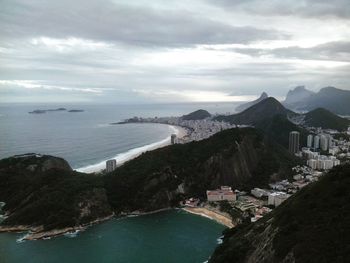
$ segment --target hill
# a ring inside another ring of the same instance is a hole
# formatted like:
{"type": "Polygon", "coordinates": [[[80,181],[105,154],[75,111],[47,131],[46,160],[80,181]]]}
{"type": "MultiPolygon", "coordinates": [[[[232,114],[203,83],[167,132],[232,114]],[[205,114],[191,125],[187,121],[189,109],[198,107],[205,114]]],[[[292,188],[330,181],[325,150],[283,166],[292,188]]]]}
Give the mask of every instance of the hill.
{"type": "Polygon", "coordinates": [[[182,115],[184,116],[180,117],[184,120],[201,120],[212,116],[211,115],[208,111],[201,109],[196,111],[195,111],[186,115],[182,115]]]}
{"type": "Polygon", "coordinates": [[[242,112],[237,114],[226,116],[219,116],[215,118],[220,121],[225,121],[236,124],[245,125],[252,125],[256,128],[262,131],[265,136],[265,139],[275,143],[279,144],[288,150],[289,133],[292,131],[299,131],[301,134],[300,142],[306,141],[307,132],[303,129],[292,123],[289,119],[289,117],[299,116],[299,115],[287,109],[278,101],[274,97],[270,97],[256,104],[242,112]]]}
{"type": "Polygon", "coordinates": [[[334,129],[340,131],[348,130],[347,129],[350,124],[350,120],[343,118],[340,117],[325,109],[321,108],[318,108],[314,110],[309,112],[304,115],[304,122],[307,126],[316,127],[321,127],[324,129],[334,129]]]}
{"type": "Polygon", "coordinates": [[[39,229],[45,231],[67,227],[71,227],[80,226],[113,214],[107,200],[106,192],[103,187],[101,178],[79,173],[73,171],[65,160],[56,157],[45,155],[27,154],[29,155],[16,156],[0,160],[0,200],[6,203],[3,209],[6,213],[6,219],[0,224],[0,230],[7,227],[26,229],[39,229]]]}
{"type": "Polygon", "coordinates": [[[240,112],[243,111],[252,106],[267,98],[268,98],[268,97],[267,93],[263,92],[258,99],[257,99],[253,101],[242,104],[236,107],[236,111],[240,112]]]}
{"type": "Polygon", "coordinates": [[[265,119],[274,117],[276,115],[281,115],[286,116],[293,113],[285,108],[282,104],[273,97],[268,98],[263,100],[240,113],[226,116],[221,115],[216,117],[216,120],[221,121],[226,121],[234,124],[243,125],[256,125],[265,119]]]}
{"type": "Polygon", "coordinates": [[[330,172],[318,181],[306,187],[287,200],[268,215],[254,223],[237,227],[226,231],[223,244],[218,247],[209,261],[211,263],[238,262],[260,262],[264,263],[283,262],[347,262],[350,257],[350,230],[349,226],[350,216],[350,194],[348,190],[350,186],[350,164],[333,168],[330,172]]]}
{"type": "Polygon", "coordinates": [[[148,211],[168,207],[175,203],[180,196],[192,196],[205,197],[205,191],[223,185],[229,185],[235,188],[249,188],[254,185],[266,186],[270,179],[270,175],[276,172],[285,177],[289,173],[285,172],[297,161],[284,149],[275,152],[273,146],[266,143],[261,133],[251,128],[226,130],[221,132],[205,140],[181,145],[173,145],[148,152],[118,168],[114,173],[106,177],[106,186],[110,202],[115,209],[117,213],[137,210],[148,211]]]}
{"type": "Polygon", "coordinates": [[[325,87],[318,92],[309,96],[294,102],[293,104],[284,104],[289,108],[293,110],[304,111],[308,111],[313,110],[317,108],[324,108],[336,114],[345,115],[350,115],[350,90],[345,90],[339,89],[332,87],[325,87]]]}

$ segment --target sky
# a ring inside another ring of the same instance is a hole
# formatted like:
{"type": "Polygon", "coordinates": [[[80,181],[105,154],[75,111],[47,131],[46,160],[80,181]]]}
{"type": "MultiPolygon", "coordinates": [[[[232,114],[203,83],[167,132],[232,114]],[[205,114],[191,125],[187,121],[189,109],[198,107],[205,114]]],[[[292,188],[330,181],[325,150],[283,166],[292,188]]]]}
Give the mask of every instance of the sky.
{"type": "Polygon", "coordinates": [[[254,99],[264,91],[282,100],[291,88],[304,84],[309,90],[317,91],[325,85],[350,90],[350,0],[179,0],[175,1],[163,0],[59,0],[0,0],[0,102],[89,102],[112,103],[143,103],[245,101],[254,99]]]}

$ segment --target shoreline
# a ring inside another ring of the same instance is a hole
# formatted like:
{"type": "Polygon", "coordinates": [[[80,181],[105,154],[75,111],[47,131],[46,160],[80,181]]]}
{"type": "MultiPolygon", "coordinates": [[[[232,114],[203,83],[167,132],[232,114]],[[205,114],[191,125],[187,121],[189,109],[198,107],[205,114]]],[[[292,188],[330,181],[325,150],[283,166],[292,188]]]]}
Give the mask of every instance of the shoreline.
{"type": "Polygon", "coordinates": [[[227,226],[225,227],[232,228],[236,226],[232,223],[232,219],[227,217],[222,214],[208,209],[203,207],[185,207],[180,209],[182,209],[182,210],[192,214],[208,218],[217,222],[221,224],[227,226]]]}
{"type": "Polygon", "coordinates": [[[112,214],[103,218],[99,218],[84,225],[63,228],[59,229],[54,229],[47,231],[43,231],[43,226],[39,226],[35,227],[25,225],[9,226],[0,226],[0,233],[22,233],[27,232],[24,236],[16,240],[18,242],[40,240],[50,239],[51,238],[61,236],[67,234],[74,233],[87,230],[90,227],[110,220],[114,218],[118,219],[122,218],[135,217],[150,215],[171,210],[181,210],[191,214],[200,216],[205,217],[225,226],[229,228],[235,227],[230,218],[206,208],[200,207],[191,207],[175,208],[167,207],[147,212],[138,211],[134,211],[130,213],[122,213],[119,215],[112,214]]]}
{"type": "MultiPolygon", "coordinates": [[[[171,145],[171,135],[170,135],[164,139],[147,145],[134,148],[129,150],[125,152],[120,153],[109,159],[116,159],[118,167],[122,165],[126,162],[136,158],[145,152],[150,151],[170,145],[171,145]]],[[[101,173],[105,168],[105,163],[107,160],[102,161],[98,163],[75,169],[76,171],[86,173],[101,173]]],[[[161,124],[169,126],[180,139],[188,135],[189,131],[183,127],[167,124],[161,124]]]]}
{"type": "Polygon", "coordinates": [[[114,213],[108,216],[94,220],[84,225],[69,227],[58,229],[54,229],[47,231],[42,231],[44,226],[39,226],[35,227],[23,225],[13,226],[0,226],[0,233],[4,232],[7,233],[11,232],[15,233],[19,233],[28,232],[24,236],[18,239],[18,242],[22,242],[28,240],[33,241],[31,240],[36,240],[49,239],[53,237],[61,236],[68,233],[83,231],[92,226],[109,220],[116,216],[114,213]]]}

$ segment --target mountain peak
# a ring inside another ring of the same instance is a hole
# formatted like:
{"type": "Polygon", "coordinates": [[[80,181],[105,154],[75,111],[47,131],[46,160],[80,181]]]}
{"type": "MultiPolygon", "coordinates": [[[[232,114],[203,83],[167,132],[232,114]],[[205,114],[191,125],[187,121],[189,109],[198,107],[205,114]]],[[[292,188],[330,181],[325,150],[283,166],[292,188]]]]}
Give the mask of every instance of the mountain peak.
{"type": "Polygon", "coordinates": [[[241,112],[254,105],[262,101],[267,98],[268,98],[268,94],[265,92],[263,92],[258,99],[257,99],[253,101],[242,104],[237,107],[236,106],[236,111],[241,112]]]}
{"type": "Polygon", "coordinates": [[[285,101],[285,103],[291,105],[295,103],[297,103],[309,97],[315,93],[305,88],[305,86],[298,86],[293,89],[288,91],[285,101]]]}
{"type": "Polygon", "coordinates": [[[269,97],[257,103],[241,112],[240,113],[228,116],[220,116],[216,119],[220,120],[224,120],[236,124],[255,125],[263,120],[273,117],[277,115],[282,115],[287,116],[292,111],[287,110],[278,100],[273,97],[269,97]]]}
{"type": "Polygon", "coordinates": [[[268,94],[265,92],[263,92],[260,96],[260,98],[265,98],[263,99],[268,98],[268,94]]]}

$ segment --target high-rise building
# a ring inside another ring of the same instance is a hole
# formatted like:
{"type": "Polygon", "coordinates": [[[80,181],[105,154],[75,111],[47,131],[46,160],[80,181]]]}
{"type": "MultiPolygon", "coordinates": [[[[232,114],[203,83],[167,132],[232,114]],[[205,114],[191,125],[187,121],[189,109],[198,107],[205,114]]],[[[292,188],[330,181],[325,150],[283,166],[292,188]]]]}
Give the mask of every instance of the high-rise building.
{"type": "Polygon", "coordinates": [[[176,134],[172,134],[171,137],[171,144],[175,144],[176,142],[176,138],[177,138],[176,134]]]}
{"type": "Polygon", "coordinates": [[[293,153],[298,153],[299,151],[299,143],[300,133],[296,131],[292,131],[291,133],[290,131],[289,138],[289,151],[293,153]]]}
{"type": "Polygon", "coordinates": [[[112,160],[107,160],[106,163],[106,172],[108,173],[114,171],[117,167],[117,163],[115,159],[110,159],[112,160]]]}
{"type": "Polygon", "coordinates": [[[323,151],[327,151],[328,147],[328,139],[325,135],[321,135],[320,138],[320,147],[322,150],[323,151]]]}
{"type": "Polygon", "coordinates": [[[320,145],[320,138],[318,135],[314,137],[314,149],[316,149],[314,150],[319,149],[320,145]]]}
{"type": "Polygon", "coordinates": [[[309,134],[311,135],[308,135],[307,140],[307,146],[308,148],[312,148],[313,140],[313,135],[309,134]]]}

